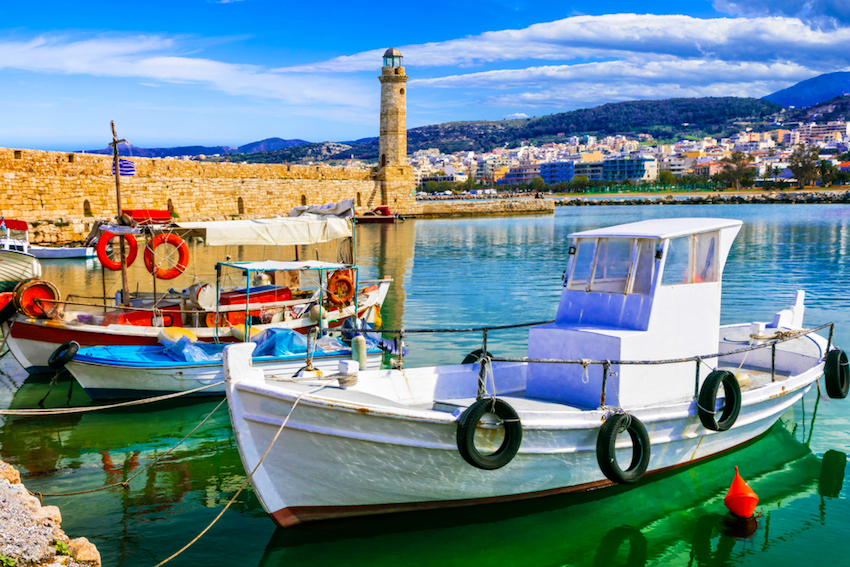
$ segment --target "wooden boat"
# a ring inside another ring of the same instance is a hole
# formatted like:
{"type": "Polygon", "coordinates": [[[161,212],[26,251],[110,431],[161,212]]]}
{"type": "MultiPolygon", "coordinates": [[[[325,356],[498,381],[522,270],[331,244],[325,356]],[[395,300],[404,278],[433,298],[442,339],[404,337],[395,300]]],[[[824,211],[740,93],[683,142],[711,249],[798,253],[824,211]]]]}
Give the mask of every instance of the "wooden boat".
{"type": "Polygon", "coordinates": [[[403,220],[399,215],[391,212],[388,206],[379,206],[372,210],[356,216],[356,222],[361,224],[376,223],[385,224],[398,222],[396,221],[403,220]]]}
{"type": "Polygon", "coordinates": [[[90,258],[96,255],[94,248],[90,246],[80,247],[57,247],[34,245],[29,243],[29,225],[24,221],[9,219],[0,219],[0,229],[5,229],[6,233],[0,241],[0,247],[4,250],[12,250],[27,253],[39,259],[65,259],[90,258]],[[11,234],[12,229],[21,233],[22,238],[13,238],[11,234]]]}
{"type": "MultiPolygon", "coordinates": [[[[161,327],[176,326],[187,328],[203,342],[233,342],[231,325],[246,322],[246,318],[259,318],[255,327],[260,330],[272,326],[291,329],[304,333],[321,323],[310,315],[310,307],[321,303],[325,306],[327,326],[340,326],[349,317],[365,318],[370,324],[376,321],[391,284],[391,279],[376,280],[361,288],[353,264],[312,261],[268,261],[252,263],[219,263],[217,273],[231,269],[240,273],[265,274],[260,285],[247,279],[241,288],[225,289],[221,280],[216,284],[198,284],[177,293],[158,294],[144,293],[131,298],[129,305],[103,306],[62,300],[65,309],[47,317],[31,313],[18,313],[7,321],[0,322],[9,348],[20,364],[31,371],[40,371],[47,367],[50,355],[60,346],[72,340],[83,346],[116,345],[155,346],[161,327]],[[304,270],[318,270],[321,274],[317,289],[299,289],[297,283],[304,270]],[[343,302],[327,290],[339,284],[347,286],[343,302]],[[274,279],[279,275],[296,274],[294,279],[284,278],[276,285],[274,279]],[[287,285],[291,280],[297,284],[293,287],[287,285]]],[[[340,239],[353,239],[354,229],[351,217],[304,215],[300,217],[188,223],[177,223],[185,237],[201,236],[208,245],[258,245],[283,246],[322,243],[340,239]]],[[[185,269],[186,260],[178,263],[185,269]]]]}
{"type": "Polygon", "coordinates": [[[12,231],[22,231],[26,234],[29,227],[26,222],[0,217],[0,230],[4,230],[5,234],[0,240],[0,292],[9,292],[20,282],[29,279],[41,277],[41,266],[37,258],[31,253],[28,239],[23,239],[12,238],[12,231]]]}
{"type": "MultiPolygon", "coordinates": [[[[99,346],[80,349],[65,366],[92,399],[113,398],[136,398],[190,390],[224,381],[222,358],[224,345],[197,343],[185,339],[163,346],[99,346]]],[[[252,364],[268,376],[289,379],[305,367],[308,349],[312,351],[310,358],[312,367],[321,372],[333,372],[338,368],[340,360],[349,360],[352,355],[351,347],[335,339],[324,339],[313,349],[302,335],[287,329],[271,328],[254,339],[263,349],[263,343],[274,341],[285,344],[285,348],[265,348],[263,354],[253,356],[252,364]]],[[[377,348],[367,350],[367,366],[379,369],[383,352],[377,348]]],[[[197,393],[197,395],[220,395],[224,393],[223,383],[197,393]]]]}
{"type": "Polygon", "coordinates": [[[814,332],[832,325],[803,330],[803,292],[792,308],[779,312],[772,322],[720,326],[721,277],[728,253],[742,223],[734,220],[696,218],[647,221],[577,233],[555,322],[530,328],[528,356],[517,360],[486,355],[474,364],[358,372],[355,385],[349,375],[343,387],[332,380],[292,383],[269,380],[250,364],[251,343],[228,346],[223,356],[230,413],[242,462],[262,505],[279,526],[350,516],[444,508],[524,499],[638,482],[645,476],[681,467],[733,449],[762,434],[824,374],[829,396],[846,397],[850,383],[846,355],[814,332]]]}

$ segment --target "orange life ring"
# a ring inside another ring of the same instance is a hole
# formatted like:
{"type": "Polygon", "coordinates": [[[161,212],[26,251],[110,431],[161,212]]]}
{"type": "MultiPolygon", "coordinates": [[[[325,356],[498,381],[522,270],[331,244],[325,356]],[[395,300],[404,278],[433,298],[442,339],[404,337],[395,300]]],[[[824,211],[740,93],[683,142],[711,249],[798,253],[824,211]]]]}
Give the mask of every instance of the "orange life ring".
{"type": "Polygon", "coordinates": [[[230,326],[234,324],[234,323],[231,319],[230,313],[226,313],[222,312],[218,314],[218,319],[215,312],[208,312],[205,317],[205,321],[206,326],[210,328],[217,327],[222,328],[220,327],[230,326]]]}
{"type": "Polygon", "coordinates": [[[155,236],[147,243],[144,253],[144,259],[145,265],[148,271],[157,278],[166,280],[175,278],[182,274],[188,265],[189,257],[189,252],[187,244],[178,235],[171,233],[160,233],[155,236]],[[159,266],[154,264],[154,251],[159,245],[164,243],[168,243],[176,247],[178,252],[178,261],[171,269],[164,269],[159,266]]]}
{"type": "Polygon", "coordinates": [[[60,306],[54,301],[61,301],[61,294],[54,284],[45,280],[31,279],[18,283],[13,291],[13,302],[18,311],[31,318],[50,318],[60,306]]]}
{"type": "Polygon", "coordinates": [[[335,304],[342,305],[350,301],[354,294],[354,284],[350,275],[348,275],[347,270],[338,270],[330,276],[327,288],[330,301],[335,304]]]}
{"type": "Polygon", "coordinates": [[[119,235],[106,231],[98,238],[96,250],[98,259],[105,268],[113,271],[117,271],[121,269],[121,264],[120,260],[113,260],[107,255],[106,248],[114,237],[125,238],[129,246],[129,251],[125,258],[126,266],[130,267],[136,259],[138,248],[138,244],[133,234],[119,235]]]}

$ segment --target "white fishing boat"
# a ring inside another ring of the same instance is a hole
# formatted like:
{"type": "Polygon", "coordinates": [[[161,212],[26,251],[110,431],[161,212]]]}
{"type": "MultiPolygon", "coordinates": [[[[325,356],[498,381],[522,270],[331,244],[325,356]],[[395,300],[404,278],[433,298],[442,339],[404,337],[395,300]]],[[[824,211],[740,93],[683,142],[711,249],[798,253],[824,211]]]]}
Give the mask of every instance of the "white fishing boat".
{"type": "MultiPolygon", "coordinates": [[[[189,391],[208,386],[215,386],[199,391],[195,395],[219,395],[224,394],[222,358],[224,345],[198,343],[184,333],[178,341],[159,338],[164,344],[156,346],[98,346],[69,351],[70,358],[65,367],[92,399],[123,398],[135,398],[189,391]]],[[[253,358],[254,367],[261,369],[267,377],[290,379],[307,367],[322,372],[335,372],[340,361],[352,359],[352,347],[335,338],[325,337],[311,342],[301,334],[288,329],[272,328],[257,335],[254,341],[258,346],[253,358]]],[[[364,359],[367,367],[380,368],[383,351],[374,346],[365,350],[364,359]]]]}
{"type": "Polygon", "coordinates": [[[720,326],[721,279],[727,256],[742,223],[734,220],[697,218],[646,221],[574,234],[556,321],[530,328],[527,358],[497,358],[484,353],[480,362],[462,365],[358,372],[311,382],[270,380],[251,364],[251,343],[227,346],[224,361],[229,409],[241,459],[261,504],[279,526],[350,516],[453,507],[538,497],[636,482],[649,475],[687,465],[730,450],[761,435],[825,373],[825,388],[831,397],[846,397],[850,382],[846,355],[831,344],[832,324],[803,330],[803,292],[791,309],[779,311],[773,321],[720,326]],[[814,333],[829,328],[829,339],[814,333]]]}
{"type": "Polygon", "coordinates": [[[31,252],[29,242],[25,239],[13,238],[11,231],[27,231],[27,223],[20,221],[0,218],[0,227],[5,233],[0,240],[0,292],[12,291],[19,282],[29,279],[41,277],[41,266],[38,260],[31,252]]]}
{"type": "Polygon", "coordinates": [[[9,219],[0,219],[0,229],[5,229],[5,234],[0,240],[0,247],[4,250],[11,250],[26,253],[41,259],[68,259],[91,258],[96,256],[95,248],[90,246],[72,247],[44,246],[31,244],[29,240],[29,225],[24,221],[9,219]],[[20,237],[13,238],[11,231],[18,231],[20,237]]]}

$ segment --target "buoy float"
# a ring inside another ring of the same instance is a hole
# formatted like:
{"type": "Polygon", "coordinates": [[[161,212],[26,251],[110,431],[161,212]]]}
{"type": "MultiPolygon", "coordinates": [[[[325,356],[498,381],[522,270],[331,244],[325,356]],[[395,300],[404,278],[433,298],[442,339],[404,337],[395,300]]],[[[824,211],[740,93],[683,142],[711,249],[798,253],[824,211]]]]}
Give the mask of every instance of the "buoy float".
{"type": "Polygon", "coordinates": [[[735,476],[728,492],[724,500],[726,506],[732,514],[741,518],[751,518],[758,502],[758,497],[743,479],[740,475],[737,466],[735,468],[735,476]]]}

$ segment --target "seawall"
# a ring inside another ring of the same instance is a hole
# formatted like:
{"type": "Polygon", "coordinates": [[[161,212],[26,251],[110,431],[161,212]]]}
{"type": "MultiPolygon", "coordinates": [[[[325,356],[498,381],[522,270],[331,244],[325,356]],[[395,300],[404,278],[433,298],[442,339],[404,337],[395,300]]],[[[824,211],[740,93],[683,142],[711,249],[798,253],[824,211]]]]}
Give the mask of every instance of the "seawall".
{"type": "Polygon", "coordinates": [[[850,203],[850,190],[828,191],[823,190],[815,192],[775,192],[749,195],[739,194],[726,195],[716,194],[674,198],[673,194],[661,198],[632,198],[610,199],[579,197],[557,199],[553,201],[559,206],[595,206],[618,205],[682,205],[705,204],[843,204],[850,203]]]}

